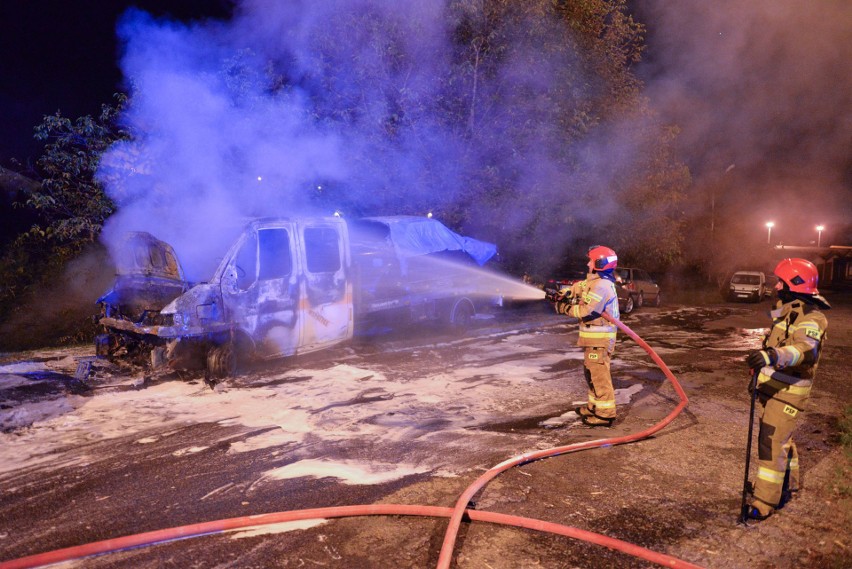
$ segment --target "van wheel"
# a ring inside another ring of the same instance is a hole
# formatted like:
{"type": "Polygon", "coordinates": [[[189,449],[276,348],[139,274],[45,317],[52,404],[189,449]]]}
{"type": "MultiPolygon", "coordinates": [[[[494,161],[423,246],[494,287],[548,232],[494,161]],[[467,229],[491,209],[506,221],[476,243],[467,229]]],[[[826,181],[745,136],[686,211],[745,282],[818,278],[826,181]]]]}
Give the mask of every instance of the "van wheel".
{"type": "Polygon", "coordinates": [[[233,342],[230,341],[223,344],[214,346],[208,350],[206,360],[206,376],[205,378],[208,383],[215,383],[215,380],[236,375],[236,356],[233,342]]]}
{"type": "Polygon", "coordinates": [[[635,303],[636,308],[640,308],[645,305],[644,304],[644,296],[643,292],[641,292],[637,295],[635,303]]]}
{"type": "Polygon", "coordinates": [[[452,330],[458,332],[463,332],[468,330],[475,314],[475,310],[471,302],[466,299],[460,299],[453,307],[450,319],[450,325],[452,330]]]}
{"type": "Polygon", "coordinates": [[[108,332],[104,334],[100,334],[95,337],[95,346],[96,356],[106,358],[112,360],[121,345],[121,343],[119,335],[111,332],[108,332]]]}
{"type": "Polygon", "coordinates": [[[653,304],[654,307],[660,307],[662,302],[661,299],[661,294],[659,291],[655,298],[653,304]]]}
{"type": "Polygon", "coordinates": [[[632,296],[628,295],[627,299],[625,302],[625,306],[622,312],[624,314],[630,314],[634,309],[634,301],[632,296]]]}

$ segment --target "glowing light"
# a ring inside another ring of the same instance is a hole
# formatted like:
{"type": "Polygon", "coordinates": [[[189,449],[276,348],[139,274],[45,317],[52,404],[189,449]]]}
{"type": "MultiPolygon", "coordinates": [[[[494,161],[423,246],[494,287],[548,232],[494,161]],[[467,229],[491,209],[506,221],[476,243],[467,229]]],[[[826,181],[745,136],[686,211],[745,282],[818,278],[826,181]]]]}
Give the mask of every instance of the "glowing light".
{"type": "Polygon", "coordinates": [[[262,176],[257,176],[257,180],[258,182],[262,181],[262,176]]]}
{"type": "Polygon", "coordinates": [[[433,213],[430,211],[429,211],[426,216],[427,218],[431,218],[433,217],[433,213]]]}
{"type": "Polygon", "coordinates": [[[336,217],[342,217],[342,212],[338,211],[340,210],[335,210],[334,214],[332,214],[336,217]]]}
{"type": "Polygon", "coordinates": [[[816,226],[816,230],[818,231],[818,240],[817,247],[821,246],[821,235],[823,231],[826,228],[821,224],[816,226]]]}
{"type": "Polygon", "coordinates": [[[317,185],[316,188],[318,191],[322,191],[323,188],[322,185],[317,185]]]}
{"type": "Polygon", "coordinates": [[[768,244],[770,244],[771,236],[771,231],[774,226],[774,222],[770,221],[765,224],[768,230],[767,243],[768,244]]]}

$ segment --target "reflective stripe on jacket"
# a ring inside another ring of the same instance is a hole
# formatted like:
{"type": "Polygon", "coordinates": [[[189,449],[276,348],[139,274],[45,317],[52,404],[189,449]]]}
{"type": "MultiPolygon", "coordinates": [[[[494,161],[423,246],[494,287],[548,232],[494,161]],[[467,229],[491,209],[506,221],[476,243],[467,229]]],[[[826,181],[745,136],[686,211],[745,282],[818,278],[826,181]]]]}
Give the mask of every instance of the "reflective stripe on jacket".
{"type": "Polygon", "coordinates": [[[598,274],[592,273],[581,283],[577,290],[579,303],[573,306],[567,315],[580,319],[578,346],[585,347],[606,347],[611,351],[614,347],[617,327],[602,317],[584,322],[583,319],[595,313],[600,314],[606,313],[616,319],[620,318],[616,292],[614,283],[607,279],[601,278],[598,274]]]}
{"type": "Polygon", "coordinates": [[[758,376],[758,386],[760,391],[765,392],[771,391],[775,393],[788,394],[805,397],[809,396],[813,381],[788,375],[769,366],[762,368],[758,376]]]}
{"type": "Polygon", "coordinates": [[[827,318],[815,308],[797,300],[781,305],[771,313],[774,319],[773,325],[764,342],[764,348],[773,348],[777,357],[776,363],[761,370],[758,377],[758,391],[801,408],[809,397],[821,350],[826,336],[827,318]]]}

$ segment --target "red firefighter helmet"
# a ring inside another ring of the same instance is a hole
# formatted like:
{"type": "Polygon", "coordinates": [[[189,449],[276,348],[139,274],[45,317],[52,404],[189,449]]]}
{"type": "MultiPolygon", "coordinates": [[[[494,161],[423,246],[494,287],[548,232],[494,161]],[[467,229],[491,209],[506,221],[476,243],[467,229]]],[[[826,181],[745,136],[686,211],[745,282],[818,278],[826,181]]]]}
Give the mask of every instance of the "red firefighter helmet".
{"type": "Polygon", "coordinates": [[[818,272],[816,266],[809,261],[799,258],[788,258],[781,260],[774,270],[774,274],[789,287],[791,292],[813,295],[820,294],[817,288],[818,278],[818,272]]]}
{"type": "Polygon", "coordinates": [[[605,246],[596,245],[590,248],[588,252],[588,257],[594,264],[594,271],[605,271],[615,269],[617,266],[617,256],[614,250],[605,246]]]}

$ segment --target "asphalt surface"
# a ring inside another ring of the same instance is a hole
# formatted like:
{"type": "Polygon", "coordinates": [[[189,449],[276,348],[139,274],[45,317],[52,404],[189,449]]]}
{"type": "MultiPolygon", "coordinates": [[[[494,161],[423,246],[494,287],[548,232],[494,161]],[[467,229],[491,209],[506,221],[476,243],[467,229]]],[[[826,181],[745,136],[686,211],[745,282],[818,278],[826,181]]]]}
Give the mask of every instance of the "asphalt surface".
{"type": "MultiPolygon", "coordinates": [[[[537,303],[512,307],[477,321],[463,338],[425,327],[367,337],[318,354],[248,366],[211,390],[197,375],[155,374],[136,368],[96,361],[85,381],[74,377],[78,360],[92,354],[89,346],[4,355],[0,364],[0,489],[0,561],[91,542],[187,524],[305,508],[381,503],[452,506],[463,489],[486,469],[520,453],[645,429],[666,415],[677,402],[674,392],[644,352],[621,336],[612,369],[619,400],[619,420],[611,430],[582,427],[570,409],[586,395],[574,324],[537,303]]],[[[546,519],[604,533],[708,567],[791,566],[765,546],[766,536],[739,537],[738,546],[725,553],[738,503],[747,405],[740,368],[743,355],[758,346],[768,304],[753,305],[668,306],[641,309],[623,320],[652,346],[680,378],[692,401],[686,413],[655,439],[606,451],[544,461],[509,471],[477,497],[477,508],[546,519]]],[[[213,535],[124,551],[70,563],[82,567],[434,567],[446,524],[445,520],[375,517],[213,535]]],[[[454,567],[646,567],[648,562],[564,538],[476,523],[462,527],[454,567]]],[[[825,404],[808,421],[802,463],[821,481],[839,451],[833,433],[847,392],[814,397],[825,404]]],[[[823,546],[805,547],[790,560],[844,561],[846,550],[823,539],[823,546]]],[[[852,345],[848,326],[837,330],[839,347],[852,345]]],[[[838,347],[823,355],[834,360],[850,357],[838,347]]],[[[792,544],[775,534],[778,555],[792,544]]],[[[832,362],[828,374],[839,373],[840,363],[832,362]]],[[[838,534],[839,543],[849,547],[848,535],[838,534]]]]}

